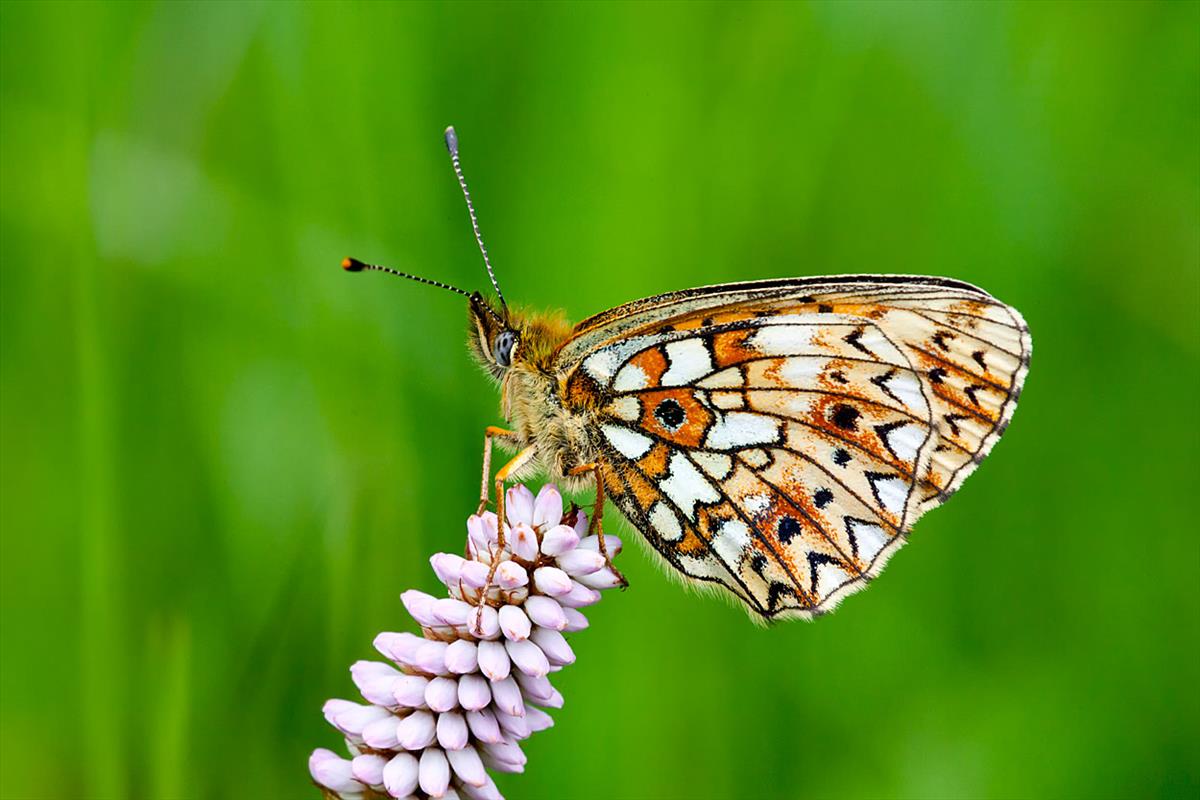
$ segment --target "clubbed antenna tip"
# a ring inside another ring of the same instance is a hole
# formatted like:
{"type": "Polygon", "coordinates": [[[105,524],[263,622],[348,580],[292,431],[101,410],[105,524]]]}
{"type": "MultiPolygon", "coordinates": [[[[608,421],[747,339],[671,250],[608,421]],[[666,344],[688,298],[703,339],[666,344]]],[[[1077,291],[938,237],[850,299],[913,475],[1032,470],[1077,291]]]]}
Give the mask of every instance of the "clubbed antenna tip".
{"type": "Polygon", "coordinates": [[[357,259],[350,257],[345,257],[341,263],[343,269],[349,272],[359,272],[364,270],[367,265],[357,259]]]}
{"type": "Polygon", "coordinates": [[[456,131],[452,125],[446,128],[444,135],[446,147],[452,156],[457,156],[458,152],[458,143],[456,131]]]}

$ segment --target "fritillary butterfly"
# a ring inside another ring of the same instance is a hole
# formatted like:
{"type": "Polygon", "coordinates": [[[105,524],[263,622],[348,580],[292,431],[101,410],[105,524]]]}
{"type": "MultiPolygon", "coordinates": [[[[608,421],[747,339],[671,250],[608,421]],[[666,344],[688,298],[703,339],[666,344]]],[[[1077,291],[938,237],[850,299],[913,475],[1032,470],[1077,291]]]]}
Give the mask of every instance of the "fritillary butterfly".
{"type": "Polygon", "coordinates": [[[598,531],[606,494],[670,567],[690,579],[723,587],[761,618],[807,617],[827,611],[878,574],[922,514],[945,501],[985,457],[1010,423],[1029,364],[1032,338],[1019,312],[976,287],[953,279],[899,275],[847,275],[725,284],[669,293],[629,303],[571,326],[560,317],[509,310],[493,274],[459,162],[457,140],[451,127],[445,137],[497,299],[348,258],[342,265],[349,270],[377,269],[446,288],[469,297],[473,354],[499,383],[508,429],[487,429],[480,507],[488,503],[491,446],[494,441],[518,453],[495,477],[497,501],[503,519],[503,483],[539,466],[552,480],[580,487],[594,482],[598,499],[592,522],[598,531]]]}

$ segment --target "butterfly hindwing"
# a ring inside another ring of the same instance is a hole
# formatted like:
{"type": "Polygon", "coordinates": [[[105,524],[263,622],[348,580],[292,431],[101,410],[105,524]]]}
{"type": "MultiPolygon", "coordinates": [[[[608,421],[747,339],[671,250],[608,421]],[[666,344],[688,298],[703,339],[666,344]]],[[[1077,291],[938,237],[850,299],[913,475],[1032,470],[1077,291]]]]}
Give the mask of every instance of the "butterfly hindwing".
{"type": "Polygon", "coordinates": [[[559,356],[568,360],[567,400],[598,409],[595,443],[613,499],[672,566],[695,580],[720,583],[765,617],[826,611],[877,573],[922,512],[946,499],[985,454],[1009,420],[1028,361],[1029,339],[1019,314],[965,284],[862,277],[812,282],[744,284],[653,298],[581,324],[559,356]]]}

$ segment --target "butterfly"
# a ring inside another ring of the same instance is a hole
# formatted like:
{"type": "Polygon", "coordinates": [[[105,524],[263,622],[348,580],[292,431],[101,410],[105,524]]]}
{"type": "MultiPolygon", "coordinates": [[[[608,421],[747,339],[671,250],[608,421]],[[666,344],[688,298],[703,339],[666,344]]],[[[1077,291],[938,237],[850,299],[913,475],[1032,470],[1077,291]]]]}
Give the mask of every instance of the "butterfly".
{"type": "Polygon", "coordinates": [[[496,298],[350,258],[342,263],[347,271],[380,270],[454,291],[469,298],[470,350],[500,386],[505,428],[489,427],[485,433],[480,512],[488,505],[492,443],[517,453],[495,476],[497,513],[503,520],[504,484],[537,469],[574,489],[594,484],[597,497],[592,523],[606,558],[601,517],[607,495],[670,568],[691,581],[725,590],[761,619],[809,618],[827,612],[878,574],[923,513],[946,501],[983,460],[1010,423],[1029,365],[1032,338],[1020,312],[973,285],[947,278],[900,275],[844,275],[723,284],[673,292],[628,303],[571,326],[562,316],[509,309],[493,272],[461,166],[456,133],[448,127],[445,139],[496,298]]]}

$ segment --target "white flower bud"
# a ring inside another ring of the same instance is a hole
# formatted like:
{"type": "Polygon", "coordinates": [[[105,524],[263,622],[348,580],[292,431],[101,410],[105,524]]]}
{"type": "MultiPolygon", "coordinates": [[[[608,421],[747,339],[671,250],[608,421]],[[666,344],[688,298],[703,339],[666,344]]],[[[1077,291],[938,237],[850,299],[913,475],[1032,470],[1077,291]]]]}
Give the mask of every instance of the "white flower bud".
{"type": "Polygon", "coordinates": [[[542,595],[533,595],[528,598],[524,604],[524,611],[534,624],[556,630],[562,630],[567,623],[562,606],[552,598],[542,595]]]}
{"type": "Polygon", "coordinates": [[[488,605],[483,605],[475,608],[472,612],[468,622],[467,629],[471,635],[484,639],[494,639],[499,637],[500,631],[498,616],[496,609],[488,605]]]}
{"type": "Polygon", "coordinates": [[[538,627],[533,633],[530,638],[544,653],[550,664],[557,666],[564,666],[574,663],[575,656],[571,648],[561,633],[547,628],[538,627]]]}
{"type": "Polygon", "coordinates": [[[511,666],[509,655],[504,645],[498,641],[481,641],[478,646],[479,670],[492,681],[500,681],[509,676],[511,666]]]}
{"type": "Polygon", "coordinates": [[[564,608],[563,612],[567,622],[566,626],[563,629],[564,632],[574,632],[586,629],[590,624],[585,615],[573,608],[564,608]]]}
{"type": "Polygon", "coordinates": [[[360,707],[360,704],[342,699],[330,699],[325,702],[322,707],[322,712],[325,718],[330,724],[340,728],[336,720],[337,716],[342,713],[360,707]]]}
{"type": "Polygon", "coordinates": [[[351,767],[354,778],[360,782],[377,789],[383,788],[383,770],[388,760],[376,754],[362,754],[352,760],[351,767]]]}
{"type": "Polygon", "coordinates": [[[551,697],[544,702],[538,704],[545,708],[561,709],[565,703],[563,697],[557,689],[551,691],[551,697]]]}
{"type": "Polygon", "coordinates": [[[393,683],[393,695],[396,703],[402,707],[415,708],[424,705],[425,690],[429,680],[423,676],[413,675],[403,675],[393,683]]]}
{"type": "MultiPolygon", "coordinates": [[[[614,557],[620,553],[623,547],[622,539],[614,535],[604,534],[605,548],[610,558],[614,557]]],[[[595,552],[600,552],[598,535],[592,534],[581,539],[579,545],[580,549],[586,549],[595,552]]]]}
{"type": "Polygon", "coordinates": [[[596,552],[584,549],[575,549],[560,555],[557,559],[557,563],[562,570],[573,576],[590,574],[599,570],[605,566],[606,562],[603,556],[596,552]]]}
{"type": "Polygon", "coordinates": [[[362,739],[367,746],[378,750],[396,749],[398,742],[397,733],[399,721],[393,716],[389,715],[371,722],[363,728],[362,739]]]}
{"type": "Polygon", "coordinates": [[[518,740],[527,739],[532,733],[523,717],[519,717],[507,714],[497,709],[494,713],[502,730],[508,737],[518,740]]]}
{"type": "Polygon", "coordinates": [[[543,594],[553,597],[559,597],[570,592],[572,588],[570,577],[560,569],[553,567],[540,567],[534,571],[533,578],[534,586],[543,594]]]}
{"type": "Polygon", "coordinates": [[[538,544],[536,532],[532,526],[523,523],[513,527],[509,533],[511,538],[508,544],[514,556],[525,561],[533,561],[538,556],[538,544]]]}
{"type": "Polygon", "coordinates": [[[344,705],[334,716],[333,724],[345,733],[361,736],[366,726],[380,719],[389,718],[395,719],[387,709],[372,705],[350,704],[344,705]]]}
{"type": "Polygon", "coordinates": [[[353,793],[362,792],[365,787],[354,779],[352,772],[351,762],[338,756],[328,749],[318,749],[313,752],[309,760],[310,774],[317,783],[335,792],[342,793],[353,793]]]}
{"type": "Polygon", "coordinates": [[[599,592],[589,588],[573,580],[570,591],[566,594],[562,595],[557,598],[559,603],[565,607],[576,608],[583,607],[594,604],[600,600],[601,596],[599,592]]]}
{"type": "Polygon", "coordinates": [[[435,553],[430,560],[431,566],[440,581],[450,589],[457,585],[465,559],[458,555],[447,553],[435,553]]]}
{"type": "Polygon", "coordinates": [[[470,730],[479,741],[487,743],[503,741],[503,736],[498,723],[493,713],[488,709],[482,709],[478,711],[469,712],[466,717],[470,730]]]}
{"type": "Polygon", "coordinates": [[[534,527],[543,530],[558,525],[562,518],[562,496],[553,484],[545,484],[540,489],[534,501],[532,522],[534,527]]]}
{"type": "Polygon", "coordinates": [[[469,735],[468,728],[465,718],[461,713],[451,712],[440,715],[436,724],[437,740],[442,747],[448,750],[459,750],[467,744],[469,735]]]}
{"type": "Polygon", "coordinates": [[[508,489],[505,500],[506,519],[510,526],[514,526],[520,523],[531,524],[533,520],[533,507],[534,499],[531,491],[521,483],[508,489]]]}
{"type": "Polygon", "coordinates": [[[467,522],[468,536],[468,547],[471,552],[475,554],[483,553],[488,550],[489,541],[486,531],[485,523],[482,517],[473,515],[469,517],[467,522]]]}
{"type": "Polygon", "coordinates": [[[554,722],[552,717],[540,709],[532,706],[527,706],[525,720],[532,734],[549,728],[553,726],[554,722]]]}
{"type": "Polygon", "coordinates": [[[412,754],[402,752],[396,755],[389,760],[383,771],[383,780],[387,793],[393,797],[405,797],[411,795],[417,788],[419,777],[419,762],[412,754]]]}
{"type": "Polygon", "coordinates": [[[554,557],[573,550],[579,542],[578,534],[570,527],[566,525],[557,525],[544,532],[540,549],[547,556],[554,557]]]}
{"type": "Polygon", "coordinates": [[[445,655],[445,662],[447,670],[452,673],[461,675],[474,672],[477,668],[478,663],[477,654],[477,647],[475,643],[464,639],[460,639],[448,645],[445,655]]]}
{"type": "Polygon", "coordinates": [[[510,676],[504,680],[495,682],[491,685],[492,696],[497,708],[507,714],[514,716],[524,716],[525,710],[521,690],[514,677],[510,676]]]}
{"type": "Polygon", "coordinates": [[[549,671],[550,665],[546,656],[539,647],[529,640],[518,642],[508,641],[505,647],[512,662],[521,672],[536,677],[546,675],[549,671]]]}
{"type": "Polygon", "coordinates": [[[472,606],[461,600],[450,598],[442,598],[433,602],[430,610],[434,618],[442,624],[451,626],[458,625],[466,625],[472,606]]]}
{"type": "Polygon", "coordinates": [[[428,683],[425,693],[426,704],[433,712],[444,712],[449,711],[457,707],[458,684],[457,680],[446,677],[436,677],[428,683]]]}
{"type": "Polygon", "coordinates": [[[580,583],[589,588],[597,590],[607,590],[621,585],[621,581],[610,568],[606,567],[596,572],[585,575],[576,575],[576,580],[580,583]]]}
{"type": "Polygon", "coordinates": [[[480,787],[469,787],[472,800],[505,800],[489,775],[484,785],[480,787]]]}
{"type": "Polygon", "coordinates": [[[495,544],[498,540],[498,519],[496,513],[492,511],[485,511],[481,516],[484,531],[489,544],[495,544]]]}
{"type": "Polygon", "coordinates": [[[409,590],[401,593],[401,600],[409,614],[422,626],[431,627],[441,623],[433,614],[432,607],[436,599],[423,592],[416,590],[409,590]]]}
{"type": "Polygon", "coordinates": [[[487,781],[486,772],[477,752],[473,746],[468,745],[460,750],[452,750],[446,753],[449,762],[454,772],[461,781],[472,787],[482,787],[487,781]]]}
{"type": "Polygon", "coordinates": [[[498,566],[494,577],[497,586],[506,590],[514,589],[527,584],[529,580],[527,571],[519,564],[511,560],[501,562],[498,566]]]}
{"type": "Polygon", "coordinates": [[[513,605],[505,605],[499,609],[498,616],[501,630],[508,640],[519,641],[529,638],[531,630],[531,623],[529,618],[520,607],[513,605]]]}
{"type": "Polygon", "coordinates": [[[523,764],[516,764],[500,761],[485,752],[482,757],[485,765],[492,770],[497,772],[518,774],[523,773],[525,768],[523,764]]]}
{"type": "Polygon", "coordinates": [[[489,565],[475,560],[464,561],[460,573],[460,579],[464,587],[472,589],[479,589],[486,585],[489,569],[489,565]]]}
{"type": "Polygon", "coordinates": [[[484,753],[499,761],[506,763],[523,765],[527,762],[527,758],[517,743],[507,740],[496,743],[485,743],[482,749],[484,753]]]}
{"type": "Polygon", "coordinates": [[[544,676],[534,677],[519,671],[513,676],[526,697],[540,705],[545,705],[545,701],[551,699],[555,690],[548,678],[544,676]]]}
{"type": "Polygon", "coordinates": [[[413,665],[416,651],[426,640],[411,633],[399,633],[385,632],[377,635],[374,641],[374,645],[377,651],[395,662],[407,665],[413,665]]]}
{"type": "Polygon", "coordinates": [[[435,675],[445,673],[445,652],[448,646],[445,642],[427,640],[417,651],[414,659],[416,667],[423,672],[435,675]]]}
{"type": "Polygon", "coordinates": [[[428,746],[433,743],[436,737],[435,722],[434,716],[428,711],[419,710],[413,712],[399,723],[397,730],[398,744],[406,750],[419,750],[428,746]]]}
{"type": "Polygon", "coordinates": [[[351,668],[352,679],[366,700],[374,704],[382,706],[395,706],[392,687],[396,679],[401,676],[400,672],[389,665],[378,662],[359,660],[351,668]]]}
{"type": "Polygon", "coordinates": [[[475,711],[486,707],[491,701],[492,695],[489,681],[477,673],[462,675],[458,683],[458,698],[460,706],[469,711],[475,711]]]}

